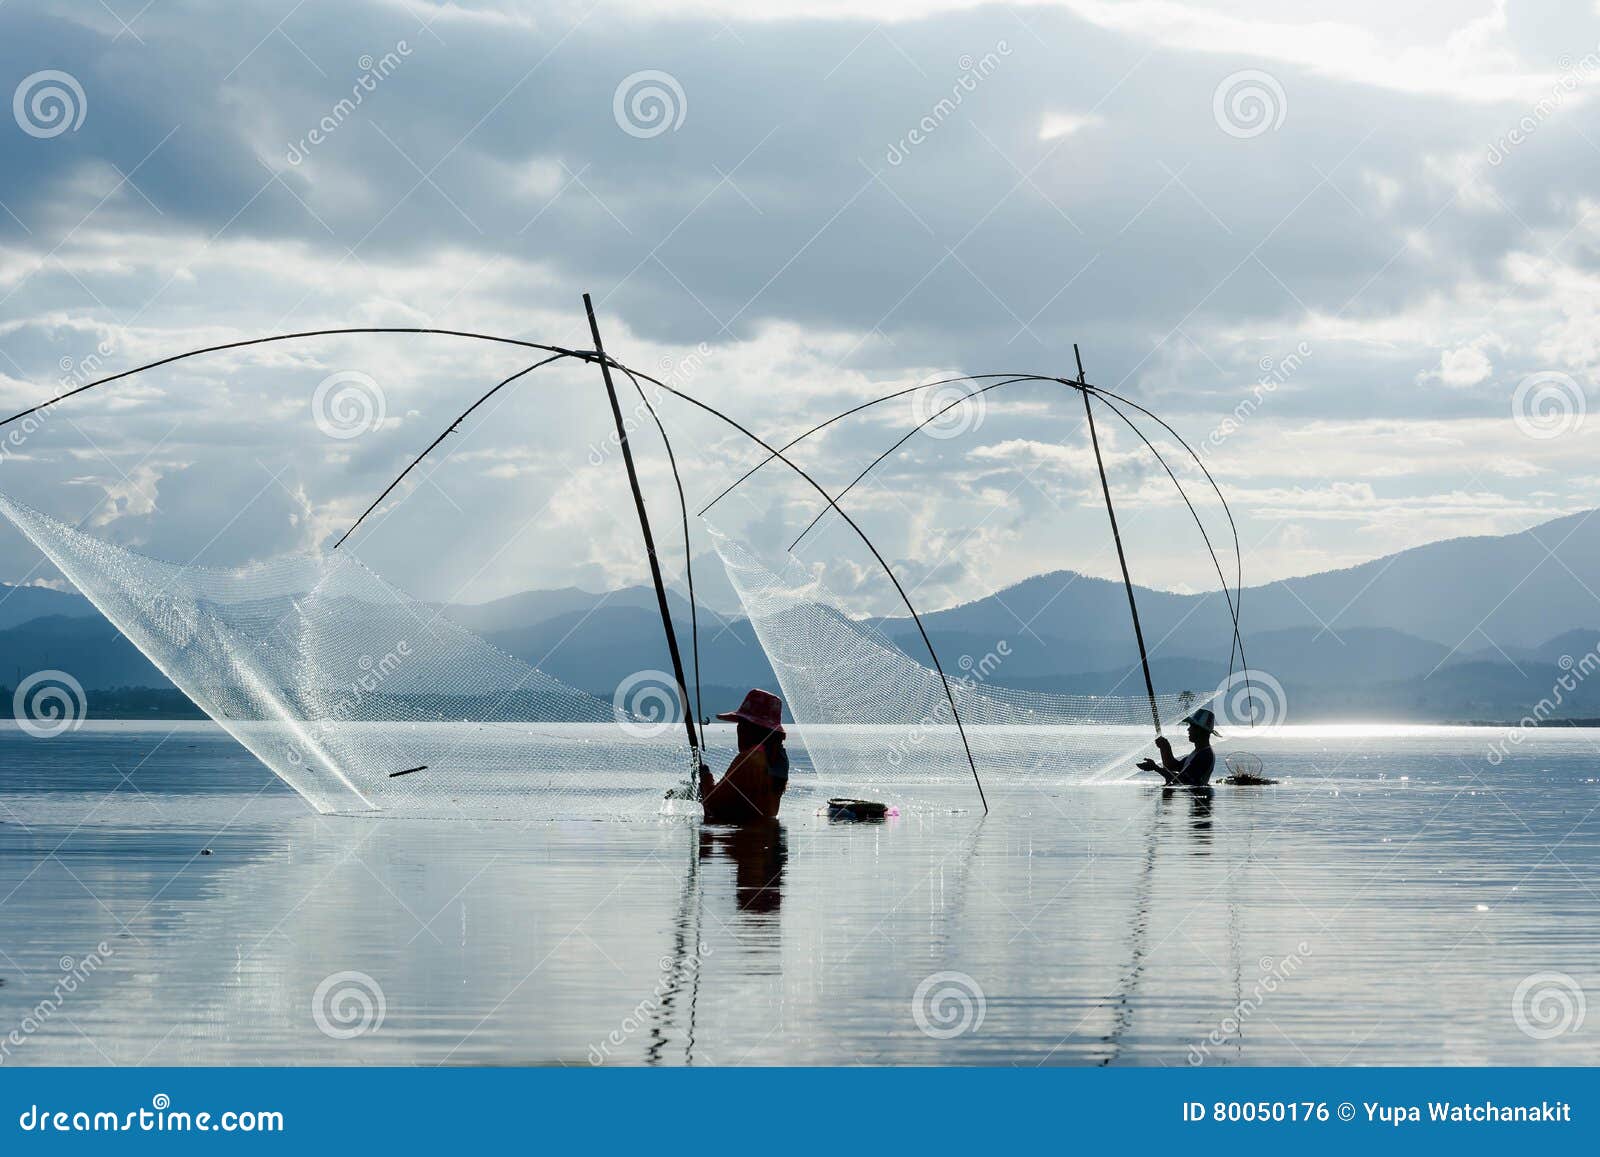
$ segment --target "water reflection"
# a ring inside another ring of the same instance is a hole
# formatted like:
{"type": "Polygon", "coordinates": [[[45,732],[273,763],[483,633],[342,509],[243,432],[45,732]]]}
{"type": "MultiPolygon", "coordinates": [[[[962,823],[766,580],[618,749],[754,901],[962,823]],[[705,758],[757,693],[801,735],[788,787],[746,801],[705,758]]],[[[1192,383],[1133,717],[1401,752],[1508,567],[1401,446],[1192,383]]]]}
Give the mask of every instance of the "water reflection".
{"type": "MultiPolygon", "coordinates": [[[[781,973],[779,925],[785,873],[789,857],[787,833],[782,823],[775,821],[732,827],[705,825],[688,827],[689,855],[671,929],[671,950],[661,961],[661,975],[650,1016],[649,1041],[644,1054],[646,1064],[678,1063],[678,1050],[668,1047],[681,1038],[683,1064],[693,1064],[703,970],[711,950],[705,939],[705,867],[730,859],[734,870],[734,924],[759,929],[762,933],[756,940],[758,960],[746,964],[745,974],[781,973]]],[[[729,921],[713,916],[718,925],[727,926],[729,921]]]]}
{"type": "Polygon", "coordinates": [[[1130,785],[1014,796],[985,820],[973,815],[965,784],[876,826],[827,823],[820,791],[789,804],[784,825],[740,830],[660,819],[518,823],[312,817],[221,742],[192,751],[158,731],[0,744],[0,1034],[29,1025],[64,968],[103,941],[115,950],[104,969],[3,1059],[5,1064],[791,1064],[1571,1063],[1600,1062],[1594,1022],[1545,1041],[1525,1035],[1513,1014],[1513,995],[1534,964],[1592,982],[1600,931],[1587,881],[1600,866],[1600,810],[1594,809],[1596,731],[1537,735],[1484,791],[1479,737],[1438,731],[1362,749],[1310,740],[1263,749],[1281,788],[1166,791],[1130,785]],[[931,1034],[916,1021],[911,999],[927,976],[963,972],[981,986],[986,1012],[959,1036],[931,1034]],[[370,976],[387,1012],[361,1035],[330,1034],[317,1018],[316,994],[332,976],[370,976]]]}
{"type": "Polygon", "coordinates": [[[1173,804],[1175,796],[1187,801],[1190,821],[1188,826],[1195,842],[1195,853],[1202,854],[1210,850],[1212,827],[1212,818],[1215,790],[1210,787],[1166,787],[1161,789],[1162,805],[1166,807],[1173,804]]]}
{"type": "Polygon", "coordinates": [[[764,823],[742,825],[737,827],[705,826],[700,829],[699,851],[701,860],[711,859],[719,854],[733,861],[735,866],[736,908],[738,914],[751,920],[760,917],[770,917],[775,921],[781,907],[783,880],[788,858],[787,833],[781,822],[775,820],[764,823]]]}
{"type": "Polygon", "coordinates": [[[645,1064],[658,1065],[667,1060],[666,1049],[676,1033],[681,1033],[683,1040],[682,1064],[693,1064],[701,974],[705,951],[701,936],[702,903],[699,840],[693,825],[686,825],[688,856],[674,920],[671,928],[672,946],[670,954],[662,959],[662,978],[658,1000],[651,1012],[649,1041],[644,1054],[645,1064]]]}
{"type": "MultiPolygon", "coordinates": [[[[1216,790],[1210,787],[1162,787],[1156,791],[1156,804],[1145,830],[1144,853],[1133,892],[1129,939],[1129,962],[1115,993],[1111,1027],[1104,1039],[1108,1047],[1097,1063],[1105,1067],[1117,1062],[1132,1028],[1148,959],[1153,951],[1150,942],[1159,853],[1163,844],[1169,845],[1169,852],[1182,845],[1168,830],[1175,829],[1187,837],[1188,855],[1207,855],[1211,851],[1216,790]]],[[[1239,956],[1237,950],[1237,915],[1230,876],[1223,886],[1228,912],[1232,987],[1237,992],[1241,986],[1239,956]]]]}

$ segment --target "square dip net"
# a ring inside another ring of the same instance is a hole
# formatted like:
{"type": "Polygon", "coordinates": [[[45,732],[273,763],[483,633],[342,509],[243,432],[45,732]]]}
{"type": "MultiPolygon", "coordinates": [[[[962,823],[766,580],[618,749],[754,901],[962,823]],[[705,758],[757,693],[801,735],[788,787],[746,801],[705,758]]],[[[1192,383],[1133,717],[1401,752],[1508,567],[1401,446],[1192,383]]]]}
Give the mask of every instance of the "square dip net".
{"type": "Polygon", "coordinates": [[[0,494],[0,509],[130,641],[201,709],[321,812],[388,811],[521,817],[655,813],[665,790],[686,783],[692,762],[680,723],[641,714],[575,689],[495,647],[392,586],[347,551],[290,555],[233,569],[215,569],[162,562],[104,541],[0,494]]]}
{"type": "MultiPolygon", "coordinates": [[[[711,538],[779,682],[823,791],[840,792],[880,791],[898,799],[915,785],[972,785],[974,764],[990,795],[1127,778],[1135,753],[1151,751],[1152,725],[1150,701],[1146,696],[1063,694],[1007,687],[1001,682],[1007,651],[1003,640],[983,654],[940,654],[944,676],[931,666],[927,651],[915,658],[869,617],[851,617],[821,578],[821,569],[778,547],[766,550],[707,523],[711,538]]],[[[1156,704],[1165,729],[1214,697],[1214,693],[1158,694],[1156,704]]]]}

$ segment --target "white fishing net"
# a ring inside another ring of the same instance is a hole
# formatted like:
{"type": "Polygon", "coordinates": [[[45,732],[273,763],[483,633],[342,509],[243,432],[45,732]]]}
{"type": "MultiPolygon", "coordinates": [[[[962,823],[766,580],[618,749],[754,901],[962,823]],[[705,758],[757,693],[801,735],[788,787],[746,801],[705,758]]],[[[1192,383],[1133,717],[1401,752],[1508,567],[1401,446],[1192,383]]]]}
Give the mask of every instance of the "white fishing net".
{"type": "Polygon", "coordinates": [[[436,814],[585,815],[656,811],[665,789],[686,783],[691,762],[681,724],[636,715],[570,686],[505,653],[394,588],[347,551],[292,555],[230,570],[171,564],[110,544],[0,494],[0,509],[139,650],[197,705],[320,811],[398,810],[436,814]]]}
{"type": "MultiPolygon", "coordinates": [[[[1072,695],[1018,689],[1003,685],[1008,648],[1001,638],[985,653],[940,654],[945,678],[929,665],[927,652],[914,659],[872,619],[848,616],[815,567],[780,549],[765,550],[709,524],[712,540],[777,677],[823,791],[846,793],[878,788],[892,797],[913,785],[973,783],[973,772],[950,701],[953,696],[974,762],[993,803],[994,793],[1123,778],[1132,773],[1136,752],[1153,753],[1150,699],[1145,695],[1072,695]]],[[[1166,728],[1211,699],[1215,692],[1157,694],[1157,707],[1166,728]]]]}

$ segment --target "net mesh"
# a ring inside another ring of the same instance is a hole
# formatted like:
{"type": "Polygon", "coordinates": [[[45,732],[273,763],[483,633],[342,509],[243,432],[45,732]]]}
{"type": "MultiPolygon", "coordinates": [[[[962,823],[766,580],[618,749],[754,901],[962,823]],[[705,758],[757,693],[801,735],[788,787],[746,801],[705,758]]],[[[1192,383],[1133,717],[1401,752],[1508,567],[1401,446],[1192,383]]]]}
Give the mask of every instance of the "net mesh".
{"type": "Polygon", "coordinates": [[[0,494],[0,509],[114,625],[200,708],[320,811],[393,810],[439,814],[501,812],[517,815],[621,813],[659,808],[664,788],[686,782],[691,761],[680,723],[641,715],[571,687],[516,659],[391,586],[347,551],[292,555],[228,570],[171,564],[107,543],[0,494]]]}
{"type": "MultiPolygon", "coordinates": [[[[985,654],[939,654],[947,677],[907,654],[871,619],[851,618],[820,579],[820,568],[808,568],[796,555],[777,549],[765,550],[711,525],[711,538],[779,681],[823,790],[880,788],[892,794],[914,785],[972,783],[972,772],[949,699],[954,698],[977,769],[990,792],[1121,779],[1132,773],[1131,756],[1150,747],[1151,715],[1147,696],[1061,694],[1012,688],[1002,684],[1008,649],[1003,639],[985,654]]],[[[1157,695],[1157,707],[1167,727],[1214,696],[1186,693],[1157,695]]]]}
{"type": "MultiPolygon", "coordinates": [[[[321,812],[378,811],[523,817],[650,813],[659,809],[664,788],[684,784],[693,762],[673,717],[630,711],[631,699],[618,704],[575,689],[501,650],[392,586],[348,551],[296,554],[229,570],[172,564],[108,543],[0,494],[0,509],[129,640],[215,721],[321,812]]],[[[941,654],[946,677],[907,653],[872,620],[849,616],[812,568],[787,551],[764,549],[707,523],[709,534],[796,722],[797,766],[825,791],[908,799],[914,787],[971,784],[967,745],[992,798],[994,793],[1123,778],[1150,738],[1149,702],[1144,696],[1058,694],[1004,686],[1005,641],[984,654],[941,654]],[[950,696],[959,708],[966,746],[951,709],[950,696]]],[[[1211,695],[1158,695],[1160,717],[1169,727],[1211,695]]],[[[734,755],[725,735],[705,756],[716,769],[734,755]]]]}

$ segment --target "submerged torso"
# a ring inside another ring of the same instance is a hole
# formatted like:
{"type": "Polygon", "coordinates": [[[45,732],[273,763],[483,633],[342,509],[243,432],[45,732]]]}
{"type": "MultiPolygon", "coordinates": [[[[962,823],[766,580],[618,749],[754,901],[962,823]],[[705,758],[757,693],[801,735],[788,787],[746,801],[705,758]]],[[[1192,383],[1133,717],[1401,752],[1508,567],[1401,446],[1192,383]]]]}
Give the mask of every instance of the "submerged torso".
{"type": "Polygon", "coordinates": [[[703,799],[704,819],[714,823],[741,823],[777,816],[786,778],[772,774],[764,748],[757,746],[740,752],[723,777],[703,799]]]}
{"type": "Polygon", "coordinates": [[[1215,758],[1213,749],[1209,746],[1196,748],[1182,760],[1177,776],[1176,782],[1184,785],[1197,786],[1208,784],[1214,770],[1215,758]]]}

